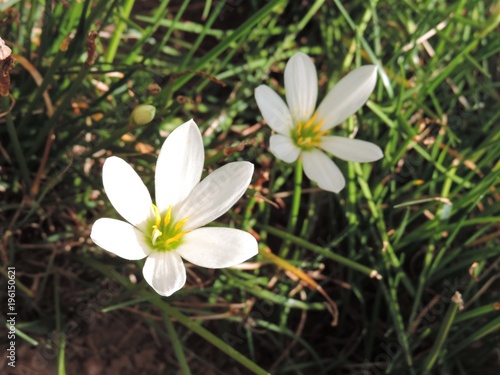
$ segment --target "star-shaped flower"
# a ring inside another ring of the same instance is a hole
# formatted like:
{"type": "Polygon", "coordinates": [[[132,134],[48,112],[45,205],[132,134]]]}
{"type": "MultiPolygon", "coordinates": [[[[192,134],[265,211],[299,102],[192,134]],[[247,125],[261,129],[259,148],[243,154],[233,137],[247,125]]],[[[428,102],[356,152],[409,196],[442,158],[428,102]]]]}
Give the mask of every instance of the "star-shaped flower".
{"type": "Polygon", "coordinates": [[[373,162],[383,157],[382,150],[376,145],[365,141],[329,135],[332,128],[340,124],[357,111],[367,100],[375,87],[377,76],[377,68],[373,65],[363,66],[352,71],[335,85],[315,111],[318,91],[316,67],[308,56],[300,52],[293,55],[286,65],[284,75],[287,105],[276,92],[266,85],[261,85],[255,89],[255,97],[259,108],[268,125],[276,132],[270,139],[270,151],[278,158],[291,164],[301,156],[305,174],[310,179],[317,182],[320,188],[337,193],[345,187],[345,179],[337,166],[321,149],[343,160],[359,162],[373,162]]]}
{"type": "Polygon", "coordinates": [[[248,187],[253,173],[253,164],[244,161],[229,163],[213,172],[200,182],[204,161],[204,150],[201,134],[196,124],[192,120],[180,126],[171,133],[162,146],[157,162],[155,176],[156,204],[153,204],[148,190],[140,178],[128,163],[117,157],[109,157],[103,165],[103,185],[109,199],[116,210],[127,222],[109,218],[98,219],[92,227],[91,238],[97,245],[125,259],[136,260],[147,257],[143,270],[144,279],[161,295],[168,296],[182,288],[186,281],[186,271],[181,257],[199,266],[211,268],[222,268],[236,265],[256,255],[258,251],[256,239],[248,233],[238,229],[217,227],[201,228],[226,212],[244,193],[248,187]]]}

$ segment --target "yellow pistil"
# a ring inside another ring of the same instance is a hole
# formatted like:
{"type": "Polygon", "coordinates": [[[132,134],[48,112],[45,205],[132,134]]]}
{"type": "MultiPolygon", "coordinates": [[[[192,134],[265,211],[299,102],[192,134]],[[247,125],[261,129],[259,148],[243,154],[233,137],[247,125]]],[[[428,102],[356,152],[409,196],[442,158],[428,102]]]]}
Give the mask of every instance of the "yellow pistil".
{"type": "Polygon", "coordinates": [[[156,225],[153,225],[152,238],[151,237],[153,246],[158,238],[158,237],[162,236],[162,232],[160,231],[156,225]]]}
{"type": "Polygon", "coordinates": [[[317,123],[318,114],[314,112],[314,115],[306,122],[297,122],[297,126],[291,130],[291,137],[295,145],[303,150],[308,151],[315,147],[319,147],[321,144],[321,138],[325,135],[329,133],[329,130],[321,131],[324,122],[324,118],[317,123]]]}

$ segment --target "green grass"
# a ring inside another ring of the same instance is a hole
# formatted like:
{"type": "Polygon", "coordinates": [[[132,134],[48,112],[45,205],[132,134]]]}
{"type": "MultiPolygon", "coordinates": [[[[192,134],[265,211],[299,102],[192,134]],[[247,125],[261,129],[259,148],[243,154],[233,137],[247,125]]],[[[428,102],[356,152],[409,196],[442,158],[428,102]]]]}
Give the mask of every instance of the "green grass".
{"type": "Polygon", "coordinates": [[[154,361],[141,363],[149,373],[179,373],[368,374],[493,374],[498,363],[497,346],[500,326],[498,283],[500,216],[500,151],[498,69],[500,7],[491,1],[311,1],[307,6],[293,1],[113,1],[49,2],[17,0],[0,5],[0,33],[18,61],[10,72],[10,96],[0,97],[0,199],[2,320],[7,317],[7,266],[16,266],[17,361],[32,372],[74,373],[91,356],[106,368],[112,368],[111,358],[121,361],[145,347],[155,352],[154,361]],[[259,237],[260,251],[252,270],[189,268],[187,287],[168,298],[161,298],[142,280],[142,263],[121,260],[95,246],[89,238],[91,225],[98,217],[117,217],[102,189],[102,163],[107,156],[118,155],[131,163],[152,190],[156,153],[170,130],[193,117],[204,135],[207,172],[236,159],[255,163],[255,174],[247,194],[218,223],[248,230],[259,237]],[[295,166],[279,161],[267,150],[271,129],[265,126],[252,94],[260,83],[269,84],[283,96],[283,70],[287,60],[298,50],[313,57],[320,78],[319,99],[342,77],[357,66],[373,63],[381,67],[377,87],[366,106],[336,131],[339,136],[357,132],[357,138],[376,143],[385,151],[383,160],[360,165],[336,160],[348,182],[340,195],[321,191],[306,178],[294,178],[295,166]],[[157,107],[155,121],[144,127],[129,127],[129,115],[138,103],[157,107]],[[87,345],[107,329],[124,336],[95,350],[87,345]],[[89,56],[88,32],[95,32],[95,63],[89,56]],[[451,299],[457,290],[465,303],[462,311],[451,299]],[[336,304],[338,325],[330,326],[335,312],[328,298],[336,304]],[[43,369],[35,369],[32,358],[37,358],[43,369]],[[381,280],[369,276],[375,270],[383,276],[381,280]],[[123,322],[123,331],[116,331],[115,322],[123,322]],[[302,192],[294,204],[293,190],[302,192]],[[135,343],[127,342],[129,329],[135,343]]]}

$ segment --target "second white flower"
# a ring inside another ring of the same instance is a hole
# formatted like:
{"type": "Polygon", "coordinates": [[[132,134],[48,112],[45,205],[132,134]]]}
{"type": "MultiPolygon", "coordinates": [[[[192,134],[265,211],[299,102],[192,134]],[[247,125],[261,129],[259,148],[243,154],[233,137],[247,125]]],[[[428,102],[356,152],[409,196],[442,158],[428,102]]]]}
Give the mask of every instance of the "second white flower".
{"type": "Polygon", "coordinates": [[[259,108],[268,125],[276,132],[270,139],[270,150],[277,158],[290,163],[302,157],[304,172],[309,179],[317,182],[321,189],[338,193],[345,185],[345,179],[337,166],[322,150],[326,151],[343,160],[358,162],[373,162],[383,157],[382,151],[377,145],[365,141],[329,135],[331,129],[340,124],[357,111],[365,103],[375,87],[377,76],[377,68],[373,65],[363,66],[352,71],[334,86],[315,111],[318,91],[316,67],[308,56],[298,52],[286,64],[284,76],[287,105],[276,92],[266,85],[261,85],[255,89],[255,97],[259,108]]]}

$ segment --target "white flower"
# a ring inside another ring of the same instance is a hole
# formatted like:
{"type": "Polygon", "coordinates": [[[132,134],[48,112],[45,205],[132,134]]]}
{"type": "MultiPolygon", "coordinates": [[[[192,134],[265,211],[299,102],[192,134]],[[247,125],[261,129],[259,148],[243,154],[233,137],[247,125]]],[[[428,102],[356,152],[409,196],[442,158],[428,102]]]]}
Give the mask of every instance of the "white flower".
{"type": "Polygon", "coordinates": [[[257,243],[254,237],[248,233],[238,229],[214,227],[200,228],[224,214],[244,193],[249,185],[253,172],[253,164],[246,162],[232,162],[216,170],[200,182],[204,161],[204,150],[201,134],[196,124],[192,120],[176,128],[163,144],[157,161],[155,176],[156,205],[153,204],[147,188],[129,164],[117,157],[109,157],[103,165],[103,185],[109,199],[116,210],[127,222],[108,218],[98,219],[92,227],[91,238],[97,245],[125,259],[136,260],[147,257],[143,270],[144,279],[161,295],[168,296],[182,288],[186,280],[186,271],[181,257],[197,265],[212,268],[229,267],[240,263],[257,254],[257,243]]]}
{"type": "Polygon", "coordinates": [[[377,76],[377,68],[373,65],[363,66],[352,71],[333,87],[315,111],[318,90],[316,69],[310,58],[302,53],[297,53],[287,62],[284,74],[284,81],[288,106],[269,86],[261,85],[255,89],[255,97],[259,108],[268,125],[276,132],[270,139],[270,150],[277,158],[290,163],[302,157],[304,172],[308,178],[317,182],[320,188],[337,193],[345,187],[345,180],[340,170],[320,148],[341,159],[358,162],[368,162],[375,161],[383,157],[382,151],[377,145],[364,141],[328,135],[333,127],[340,124],[357,111],[367,100],[375,87],[377,76]]]}

